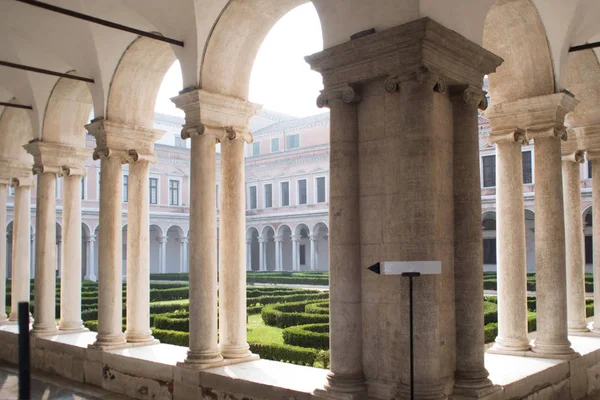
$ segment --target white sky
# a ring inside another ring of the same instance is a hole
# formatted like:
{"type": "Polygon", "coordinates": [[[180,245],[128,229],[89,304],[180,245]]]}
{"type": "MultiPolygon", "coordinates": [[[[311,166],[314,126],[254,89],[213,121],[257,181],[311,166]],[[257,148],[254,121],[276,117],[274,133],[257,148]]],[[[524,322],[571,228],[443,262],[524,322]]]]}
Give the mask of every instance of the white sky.
{"type": "MultiPolygon", "coordinates": [[[[293,10],[276,23],[265,39],[259,51],[252,70],[249,100],[262,105],[266,109],[277,111],[299,117],[311,115],[326,111],[315,107],[316,99],[322,87],[321,74],[311,71],[303,56],[321,51],[323,46],[320,22],[314,6],[310,2],[293,10]]],[[[179,62],[176,62],[167,73],[157,96],[155,112],[183,116],[183,112],[173,105],[169,98],[177,95],[182,88],[182,82],[179,62]]]]}

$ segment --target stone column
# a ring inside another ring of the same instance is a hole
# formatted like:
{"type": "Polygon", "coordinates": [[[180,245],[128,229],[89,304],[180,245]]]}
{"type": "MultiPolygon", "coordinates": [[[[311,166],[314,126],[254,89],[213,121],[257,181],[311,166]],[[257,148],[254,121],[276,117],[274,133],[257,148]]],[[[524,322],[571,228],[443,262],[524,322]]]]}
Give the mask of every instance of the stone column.
{"type": "Polygon", "coordinates": [[[5,312],[6,306],[5,302],[6,294],[6,290],[7,266],[6,262],[7,256],[7,233],[6,229],[7,223],[7,191],[8,181],[0,180],[0,323],[7,322],[8,318],[5,312]]]}
{"type": "Polygon", "coordinates": [[[94,253],[95,249],[95,245],[94,245],[96,238],[95,234],[90,234],[90,236],[86,238],[86,243],[87,249],[86,253],[87,257],[86,264],[86,274],[84,278],[85,280],[96,281],[97,279],[95,273],[95,269],[94,265],[95,257],[94,253]]]}
{"type": "Polygon", "coordinates": [[[160,244],[160,258],[159,269],[160,273],[165,273],[167,272],[166,267],[166,246],[168,241],[168,237],[166,234],[165,236],[161,236],[157,238],[157,240],[160,244]]]}
{"type": "Polygon", "coordinates": [[[81,222],[81,179],[85,174],[85,170],[82,164],[81,167],[63,167],[64,194],[63,207],[63,226],[62,235],[63,239],[62,252],[61,297],[61,309],[59,327],[62,330],[72,331],[85,329],[81,317],[81,248],[82,235],[81,222]]]}
{"type": "Polygon", "coordinates": [[[35,278],[35,247],[36,249],[35,241],[36,243],[35,236],[36,232],[32,232],[30,236],[30,245],[29,249],[30,259],[30,263],[29,267],[30,271],[30,280],[36,279],[35,278]]]}
{"type": "Polygon", "coordinates": [[[127,323],[125,337],[128,342],[137,343],[150,343],[154,342],[150,326],[150,274],[149,213],[149,163],[155,160],[153,153],[140,153],[134,150],[129,150],[129,198],[127,234],[127,323]]]}
{"type": "Polygon", "coordinates": [[[565,239],[567,282],[568,328],[569,332],[587,332],[585,301],[585,267],[583,226],[581,206],[580,164],[584,162],[583,152],[578,151],[562,157],[562,170],[564,205],[565,239]]]}
{"type": "Polygon", "coordinates": [[[522,159],[521,146],[528,143],[523,130],[515,130],[491,132],[489,142],[496,145],[496,174],[497,236],[498,326],[498,335],[490,352],[508,353],[515,351],[524,351],[530,348],[528,337],[527,322],[526,281],[526,249],[524,213],[522,159]]]}
{"type": "Polygon", "coordinates": [[[11,309],[9,317],[10,321],[18,321],[18,302],[30,302],[30,242],[31,238],[30,231],[30,226],[31,216],[30,212],[31,206],[30,199],[31,195],[30,190],[33,185],[33,179],[30,177],[26,178],[13,178],[12,185],[15,189],[14,200],[13,238],[12,249],[11,305],[11,309]]]}
{"type": "Polygon", "coordinates": [[[298,249],[299,245],[300,237],[299,235],[293,235],[291,236],[292,246],[292,267],[293,271],[296,271],[300,269],[299,258],[299,253],[298,249]]]}
{"type": "Polygon", "coordinates": [[[275,246],[275,270],[278,271],[282,271],[282,245],[283,237],[281,236],[274,236],[275,246]]]}
{"type": "Polygon", "coordinates": [[[98,269],[98,333],[93,347],[104,348],[117,347],[126,343],[122,328],[122,201],[122,165],[127,159],[127,155],[124,151],[108,149],[95,150],[94,159],[101,158],[101,176],[100,191],[98,269]]]}
{"type": "Polygon", "coordinates": [[[246,242],[246,270],[250,272],[251,270],[252,272],[252,257],[251,250],[252,238],[248,239],[247,237],[246,242]]]}
{"type": "Polygon", "coordinates": [[[318,237],[317,235],[313,234],[309,235],[310,241],[310,270],[314,271],[315,270],[316,270],[317,263],[316,254],[316,241],[318,237]]]}
{"type": "Polygon", "coordinates": [[[184,273],[186,272],[187,260],[187,248],[188,238],[186,237],[181,237],[180,239],[179,237],[180,247],[180,273],[184,273]]]}
{"type": "Polygon", "coordinates": [[[268,239],[262,236],[258,238],[259,246],[259,271],[265,271],[267,270],[266,265],[266,244],[268,240],[268,239]]]}
{"type": "Polygon", "coordinates": [[[531,350],[539,354],[558,356],[572,355],[574,352],[568,339],[567,316],[567,293],[566,274],[564,209],[562,185],[561,146],[561,139],[566,140],[567,136],[565,130],[552,126],[541,128],[527,128],[527,137],[533,139],[535,156],[536,210],[535,234],[536,258],[537,335],[531,350]]]}
{"type": "Polygon", "coordinates": [[[456,367],[454,387],[454,395],[461,394],[466,397],[479,398],[491,391],[499,390],[488,378],[488,372],[484,365],[484,315],[482,294],[483,290],[483,266],[481,216],[481,201],[479,156],[478,107],[483,109],[487,108],[485,93],[478,88],[470,86],[453,88],[451,96],[453,113],[454,144],[453,148],[454,190],[454,263],[456,323],[456,367]]]}
{"type": "Polygon", "coordinates": [[[594,288],[594,321],[592,331],[596,333],[600,333],[600,152],[596,152],[588,151],[588,160],[592,160],[592,220],[593,236],[593,266],[594,288]]]}
{"type": "MultiPolygon", "coordinates": [[[[220,291],[219,295],[220,323],[219,346],[224,358],[241,359],[252,357],[246,337],[246,276],[243,265],[245,251],[245,192],[244,143],[248,141],[249,132],[243,131],[230,131],[227,138],[223,139],[221,143],[221,190],[220,251],[221,255],[219,273],[220,291]]],[[[261,270],[264,270],[264,255],[261,250],[261,270]]],[[[259,242],[262,250],[264,245],[259,237],[259,242]]]]}

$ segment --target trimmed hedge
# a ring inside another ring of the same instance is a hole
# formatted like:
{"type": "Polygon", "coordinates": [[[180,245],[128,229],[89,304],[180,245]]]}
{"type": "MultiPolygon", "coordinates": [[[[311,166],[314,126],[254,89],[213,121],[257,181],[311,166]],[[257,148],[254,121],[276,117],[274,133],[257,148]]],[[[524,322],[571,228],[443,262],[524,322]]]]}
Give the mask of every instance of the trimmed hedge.
{"type": "Polygon", "coordinates": [[[262,310],[261,315],[264,323],[270,326],[275,326],[281,328],[286,328],[292,326],[299,325],[329,323],[329,315],[317,314],[308,313],[304,312],[305,306],[312,301],[301,301],[303,302],[287,303],[278,303],[265,306],[262,310]]]}
{"type": "Polygon", "coordinates": [[[484,325],[487,325],[491,323],[496,323],[498,320],[498,307],[496,303],[495,303],[484,301],[484,325]]]}
{"type": "Polygon", "coordinates": [[[313,366],[319,356],[320,352],[315,349],[286,345],[255,343],[249,343],[251,351],[260,355],[261,358],[270,360],[279,361],[308,366],[313,366]]]}
{"type": "Polygon", "coordinates": [[[263,305],[279,303],[286,303],[302,301],[328,299],[330,294],[327,292],[310,291],[309,293],[293,294],[289,295],[277,296],[263,296],[255,298],[247,299],[247,306],[250,306],[258,304],[263,305]]]}
{"type": "Polygon", "coordinates": [[[329,278],[321,277],[301,277],[271,276],[247,276],[247,283],[250,284],[258,283],[267,284],[287,284],[310,285],[322,285],[326,286],[329,285],[329,278]]]}
{"type": "Polygon", "coordinates": [[[310,303],[305,306],[305,311],[306,313],[317,314],[325,314],[329,315],[329,301],[326,301],[322,302],[310,303]]]}
{"type": "Polygon", "coordinates": [[[308,348],[312,348],[325,350],[329,349],[329,323],[324,323],[322,324],[311,324],[287,327],[283,331],[283,339],[285,344],[308,348]]]}
{"type": "Polygon", "coordinates": [[[165,330],[157,328],[151,328],[154,337],[159,340],[163,343],[177,345],[187,347],[189,346],[189,333],[169,330],[165,330]]]}

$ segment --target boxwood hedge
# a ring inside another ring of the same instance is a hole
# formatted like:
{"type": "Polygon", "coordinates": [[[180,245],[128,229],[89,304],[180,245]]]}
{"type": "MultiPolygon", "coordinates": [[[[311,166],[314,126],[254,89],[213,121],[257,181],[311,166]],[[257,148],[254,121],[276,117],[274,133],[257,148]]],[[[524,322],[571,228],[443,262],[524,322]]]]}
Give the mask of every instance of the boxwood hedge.
{"type": "Polygon", "coordinates": [[[329,348],[329,323],[322,323],[320,324],[312,324],[293,326],[283,329],[283,335],[284,343],[297,346],[317,349],[328,350],[329,348]]]}

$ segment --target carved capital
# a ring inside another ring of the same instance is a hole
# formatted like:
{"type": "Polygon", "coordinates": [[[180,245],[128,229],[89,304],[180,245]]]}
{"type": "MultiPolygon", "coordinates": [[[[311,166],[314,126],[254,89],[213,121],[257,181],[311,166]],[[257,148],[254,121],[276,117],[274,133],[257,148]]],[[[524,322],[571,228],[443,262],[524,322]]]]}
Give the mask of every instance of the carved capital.
{"type": "Polygon", "coordinates": [[[343,85],[341,86],[323,90],[316,100],[317,107],[321,108],[325,107],[329,107],[331,101],[342,100],[344,103],[349,104],[358,102],[362,100],[362,97],[357,92],[353,86],[349,85],[343,85]]]}
{"type": "Polygon", "coordinates": [[[584,156],[585,152],[580,150],[579,150],[570,154],[564,155],[562,157],[562,161],[574,162],[577,163],[581,164],[583,163],[585,158],[584,156]]]}
{"type": "Polygon", "coordinates": [[[100,149],[96,149],[93,154],[93,160],[102,160],[110,158],[116,158],[114,157],[120,158],[122,164],[128,163],[129,157],[127,152],[123,150],[117,150],[106,148],[102,148],[100,149]]]}
{"type": "Polygon", "coordinates": [[[198,124],[185,124],[182,129],[181,132],[181,138],[185,140],[190,138],[193,136],[199,136],[203,134],[205,130],[205,125],[201,123],[196,123],[198,124]]]}
{"type": "Polygon", "coordinates": [[[34,186],[34,181],[33,177],[20,177],[16,178],[12,178],[11,182],[11,186],[15,188],[22,187],[30,187],[34,186]]]}
{"type": "Polygon", "coordinates": [[[85,167],[81,166],[63,166],[61,172],[60,176],[79,176],[81,177],[86,176],[86,171],[85,167]]]}
{"type": "Polygon", "coordinates": [[[128,150],[127,155],[128,153],[128,162],[131,163],[142,162],[155,163],[156,161],[156,157],[153,152],[133,150],[128,150]]]}
{"type": "Polygon", "coordinates": [[[451,94],[451,100],[455,102],[459,102],[461,101],[469,105],[476,106],[482,110],[487,110],[488,104],[486,96],[487,92],[477,87],[470,85],[466,86],[455,86],[450,88],[451,94]]]}
{"type": "Polygon", "coordinates": [[[56,165],[47,165],[49,164],[42,165],[38,164],[33,166],[32,171],[34,175],[37,175],[45,173],[50,173],[55,175],[59,175],[63,172],[62,171],[61,167],[56,165]]]}
{"type": "Polygon", "coordinates": [[[531,127],[526,129],[526,135],[529,140],[533,140],[546,137],[547,138],[555,138],[564,141],[566,141],[568,138],[567,132],[564,126],[560,125],[554,125],[542,126],[531,127]]]}
{"type": "Polygon", "coordinates": [[[236,129],[233,127],[224,127],[225,135],[223,140],[242,140],[249,144],[254,141],[254,137],[248,129],[236,129]]]}
{"type": "Polygon", "coordinates": [[[488,144],[494,144],[510,142],[515,142],[521,145],[527,145],[528,141],[524,130],[516,128],[504,131],[493,131],[488,137],[488,144]]]}
{"type": "Polygon", "coordinates": [[[416,79],[417,83],[427,85],[431,87],[431,89],[439,93],[445,93],[447,89],[447,85],[445,79],[439,74],[432,72],[426,64],[423,64],[416,73],[416,79]]]}

